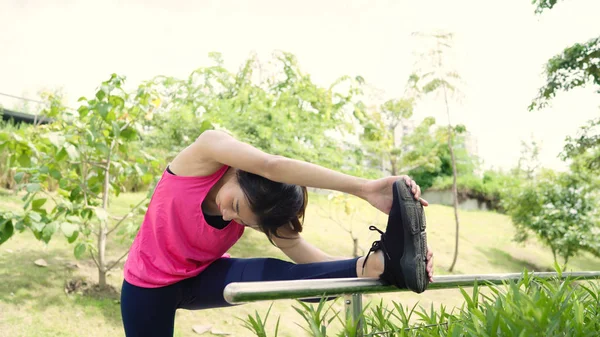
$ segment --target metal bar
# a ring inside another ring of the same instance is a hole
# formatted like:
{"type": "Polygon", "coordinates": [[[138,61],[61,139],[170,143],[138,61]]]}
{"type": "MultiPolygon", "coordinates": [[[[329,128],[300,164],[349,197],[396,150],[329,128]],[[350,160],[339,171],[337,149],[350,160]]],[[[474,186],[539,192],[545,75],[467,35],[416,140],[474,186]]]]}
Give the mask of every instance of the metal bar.
{"type": "MultiPolygon", "coordinates": [[[[342,278],[340,279],[326,279],[258,282],[250,282],[230,283],[224,290],[224,299],[231,304],[238,304],[256,301],[286,299],[303,299],[318,298],[326,296],[333,296],[348,295],[356,293],[378,293],[408,291],[390,286],[383,285],[379,280],[368,278],[342,278]]],[[[457,275],[447,275],[434,277],[434,282],[429,284],[428,290],[455,288],[461,286],[472,286],[476,280],[481,284],[501,284],[506,281],[522,279],[523,273],[509,273],[503,274],[457,275]]],[[[600,279],[600,271],[589,271],[585,272],[568,272],[562,273],[562,279],[568,278],[587,279],[600,279]]],[[[536,273],[532,272],[529,274],[539,278],[558,278],[558,274],[554,272],[544,272],[536,273]]]]}
{"type": "Polygon", "coordinates": [[[355,293],[351,295],[345,295],[345,303],[346,319],[356,325],[357,331],[356,337],[363,337],[363,332],[364,322],[362,314],[363,307],[362,304],[362,295],[359,293],[355,293]]]}

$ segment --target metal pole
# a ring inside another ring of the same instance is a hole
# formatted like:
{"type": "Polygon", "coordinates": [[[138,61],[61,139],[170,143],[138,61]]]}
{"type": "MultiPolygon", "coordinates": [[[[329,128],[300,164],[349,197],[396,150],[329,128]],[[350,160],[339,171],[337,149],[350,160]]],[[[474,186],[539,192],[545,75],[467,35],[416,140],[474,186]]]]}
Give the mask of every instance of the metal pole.
{"type": "MultiPolygon", "coordinates": [[[[224,299],[231,304],[238,304],[255,301],[285,299],[303,299],[340,296],[342,295],[393,292],[407,291],[409,290],[383,285],[378,279],[358,278],[346,278],[342,279],[326,279],[282,281],[230,283],[224,290],[224,299]]],[[[473,286],[474,282],[478,281],[480,285],[495,284],[501,284],[505,282],[518,280],[524,277],[522,273],[504,274],[462,275],[449,275],[434,277],[434,282],[429,284],[428,290],[456,288],[460,286],[466,287],[473,286]]],[[[561,279],[567,278],[588,279],[600,279],[600,271],[580,272],[562,273],[561,279]]],[[[558,274],[553,272],[529,273],[538,278],[559,278],[558,274]]]]}
{"type": "Polygon", "coordinates": [[[355,293],[351,295],[345,295],[344,297],[346,316],[346,322],[352,322],[352,326],[356,326],[357,330],[356,337],[363,337],[364,319],[362,313],[363,308],[362,303],[362,297],[360,293],[355,293]]]}

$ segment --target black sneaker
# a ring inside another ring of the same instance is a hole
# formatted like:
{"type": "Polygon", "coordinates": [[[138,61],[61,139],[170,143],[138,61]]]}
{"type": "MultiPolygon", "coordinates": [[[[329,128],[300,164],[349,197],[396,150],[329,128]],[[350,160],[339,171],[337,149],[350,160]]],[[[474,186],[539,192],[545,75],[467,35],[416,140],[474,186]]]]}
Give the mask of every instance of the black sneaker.
{"type": "Polygon", "coordinates": [[[423,207],[420,202],[416,200],[404,180],[397,180],[393,186],[393,204],[389,216],[385,234],[374,226],[369,226],[370,230],[377,230],[381,235],[380,240],[374,242],[365,259],[365,264],[371,252],[383,250],[385,263],[384,271],[380,276],[380,280],[400,288],[407,288],[417,293],[425,291],[429,283],[429,279],[426,269],[427,246],[425,229],[426,223],[423,207]]]}

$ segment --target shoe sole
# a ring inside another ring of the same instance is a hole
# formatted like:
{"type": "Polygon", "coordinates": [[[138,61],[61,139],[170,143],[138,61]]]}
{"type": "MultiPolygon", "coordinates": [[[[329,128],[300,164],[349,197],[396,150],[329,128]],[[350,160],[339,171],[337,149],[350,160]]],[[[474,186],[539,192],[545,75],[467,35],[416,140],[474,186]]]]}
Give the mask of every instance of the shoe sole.
{"type": "Polygon", "coordinates": [[[408,288],[416,293],[420,293],[426,290],[429,282],[429,280],[426,269],[427,244],[426,227],[426,221],[423,207],[420,201],[414,199],[414,196],[402,179],[394,184],[400,198],[398,201],[403,225],[404,237],[404,251],[400,261],[405,283],[408,288]]]}

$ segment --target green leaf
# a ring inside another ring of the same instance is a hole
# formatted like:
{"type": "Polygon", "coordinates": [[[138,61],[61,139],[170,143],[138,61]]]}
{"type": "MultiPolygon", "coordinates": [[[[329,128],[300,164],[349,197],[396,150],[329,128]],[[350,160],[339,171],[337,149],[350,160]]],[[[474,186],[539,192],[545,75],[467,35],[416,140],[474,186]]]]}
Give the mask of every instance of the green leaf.
{"type": "Polygon", "coordinates": [[[50,169],[49,173],[51,177],[57,180],[59,180],[61,177],[61,172],[55,169],[50,169]]]}
{"type": "Polygon", "coordinates": [[[199,133],[202,133],[207,130],[212,129],[213,129],[213,126],[211,122],[207,119],[203,121],[200,127],[199,133]]]}
{"type": "Polygon", "coordinates": [[[112,95],[111,95],[108,100],[111,105],[118,108],[119,107],[123,107],[125,103],[124,99],[118,96],[112,95]]]}
{"type": "Polygon", "coordinates": [[[50,239],[55,232],[56,230],[56,223],[52,222],[47,224],[46,225],[43,230],[42,235],[43,240],[47,243],[51,240],[50,239]]]}
{"type": "Polygon", "coordinates": [[[37,210],[39,209],[46,203],[47,199],[48,198],[39,198],[41,199],[36,199],[32,201],[32,209],[37,210]]]}
{"type": "Polygon", "coordinates": [[[56,148],[60,148],[64,143],[65,141],[65,137],[57,133],[53,132],[53,133],[48,134],[47,138],[49,139],[50,143],[56,147],[56,148]]]}
{"type": "Polygon", "coordinates": [[[63,160],[67,155],[67,153],[64,147],[56,154],[56,160],[59,162],[63,160]]]}
{"type": "Polygon", "coordinates": [[[120,127],[116,121],[113,121],[112,124],[113,137],[118,138],[120,135],[120,131],[121,133],[120,127]]]}
{"type": "MultiPolygon", "coordinates": [[[[79,111],[80,118],[84,118],[88,115],[89,111],[89,107],[87,106],[82,106],[78,108],[78,113],[79,111]]],[[[82,97],[84,100],[86,99],[82,97]]]]}
{"type": "Polygon", "coordinates": [[[67,237],[67,240],[69,244],[70,244],[74,242],[75,242],[78,237],[79,233],[79,231],[75,231],[72,235],[73,236],[67,237]]]}
{"type": "Polygon", "coordinates": [[[77,259],[80,259],[85,252],[86,250],[86,246],[84,243],[80,243],[76,245],[74,249],[74,254],[77,259]]]}
{"type": "Polygon", "coordinates": [[[25,228],[25,223],[24,218],[21,218],[17,220],[16,218],[14,221],[14,228],[19,231],[23,231],[25,228]]]}
{"type": "Polygon", "coordinates": [[[41,185],[38,183],[31,183],[26,185],[26,190],[28,193],[32,193],[39,192],[41,189],[41,185]]]}
{"type": "Polygon", "coordinates": [[[103,222],[107,221],[108,217],[108,213],[107,212],[104,208],[98,207],[97,207],[93,209],[95,213],[97,218],[102,222],[103,222]]]}
{"type": "Polygon", "coordinates": [[[150,184],[153,180],[154,177],[153,176],[151,173],[146,173],[141,177],[142,183],[146,185],[150,184]]]}
{"type": "Polygon", "coordinates": [[[78,185],[77,187],[73,188],[70,193],[69,196],[69,200],[73,202],[79,201],[77,200],[81,195],[81,189],[78,185]]]}
{"type": "Polygon", "coordinates": [[[41,239],[41,235],[37,235],[40,234],[41,234],[45,226],[45,224],[41,222],[32,221],[29,227],[36,236],[37,239],[41,239]]]}
{"type": "Polygon", "coordinates": [[[111,105],[107,103],[101,102],[96,105],[96,109],[100,116],[105,120],[107,119],[107,116],[109,111],[111,107],[111,105]]]}
{"type": "Polygon", "coordinates": [[[105,119],[107,122],[111,122],[115,120],[116,120],[116,115],[114,109],[110,109],[105,119]]]}
{"type": "Polygon", "coordinates": [[[72,144],[67,144],[64,148],[66,151],[68,155],[71,160],[75,160],[79,159],[79,152],[76,147],[72,144]]]}
{"type": "Polygon", "coordinates": [[[73,243],[77,238],[79,234],[78,227],[78,226],[72,223],[64,222],[60,226],[63,233],[68,240],[69,243],[73,243]]]}
{"type": "Polygon", "coordinates": [[[133,140],[137,137],[137,133],[136,130],[130,127],[128,127],[123,130],[122,130],[120,134],[122,138],[129,141],[133,140]]]}
{"type": "Polygon", "coordinates": [[[14,228],[11,220],[10,219],[4,223],[1,230],[0,231],[0,244],[4,243],[6,241],[13,235],[14,232],[14,228]]]}
{"type": "Polygon", "coordinates": [[[72,223],[67,222],[63,222],[60,226],[61,230],[66,237],[70,237],[78,230],[78,226],[72,223]]]}
{"type": "Polygon", "coordinates": [[[30,167],[31,165],[31,156],[25,153],[24,153],[20,155],[18,159],[19,164],[23,167],[30,167]]]}
{"type": "Polygon", "coordinates": [[[32,221],[37,222],[41,221],[41,215],[37,212],[30,212],[29,211],[28,216],[32,221]]]}
{"type": "Polygon", "coordinates": [[[106,97],[106,94],[104,90],[100,89],[96,94],[96,99],[97,97],[98,101],[100,101],[106,97]]]}
{"type": "Polygon", "coordinates": [[[21,183],[21,182],[23,178],[25,173],[23,172],[17,172],[14,177],[14,179],[17,183],[21,183]]]}

